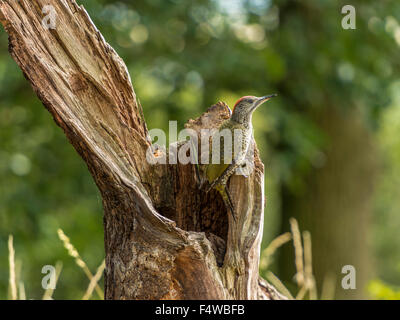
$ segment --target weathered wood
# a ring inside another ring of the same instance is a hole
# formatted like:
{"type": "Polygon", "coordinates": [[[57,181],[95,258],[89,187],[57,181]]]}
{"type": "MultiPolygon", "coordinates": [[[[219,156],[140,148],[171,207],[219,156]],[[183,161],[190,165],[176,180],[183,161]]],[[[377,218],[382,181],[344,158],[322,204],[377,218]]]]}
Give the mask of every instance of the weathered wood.
{"type": "MultiPolygon", "coordinates": [[[[239,215],[236,223],[229,218],[222,201],[214,191],[207,194],[196,183],[195,167],[191,165],[152,165],[146,161],[146,152],[151,145],[141,107],[137,102],[126,66],[117,54],[105,41],[82,6],[78,6],[73,0],[0,0],[0,20],[9,36],[9,50],[40,99],[86,163],[101,193],[103,200],[106,261],[105,282],[105,299],[279,299],[284,298],[265,282],[259,282],[258,266],[263,225],[264,197],[263,166],[256,151],[254,158],[255,168],[250,177],[235,176],[231,179],[229,188],[239,215]],[[55,29],[46,30],[42,25],[43,16],[42,9],[45,5],[53,6],[57,15],[55,29]]],[[[225,105],[219,102],[198,119],[189,121],[187,127],[197,130],[214,127],[229,115],[225,105]]]]}

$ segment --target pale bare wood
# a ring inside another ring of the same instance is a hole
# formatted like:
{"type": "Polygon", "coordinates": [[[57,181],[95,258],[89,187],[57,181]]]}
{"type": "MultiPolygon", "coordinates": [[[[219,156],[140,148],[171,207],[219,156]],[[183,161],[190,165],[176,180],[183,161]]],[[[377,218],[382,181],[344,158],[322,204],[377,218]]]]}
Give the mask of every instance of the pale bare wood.
{"type": "MultiPolygon", "coordinates": [[[[239,215],[237,223],[230,219],[221,199],[214,191],[207,194],[197,185],[194,165],[152,165],[146,161],[146,152],[151,144],[141,108],[137,101],[126,66],[118,55],[105,41],[90,19],[85,9],[71,0],[0,0],[0,20],[9,36],[10,53],[32,85],[35,92],[87,164],[103,198],[106,260],[105,281],[105,299],[284,299],[265,281],[259,280],[258,268],[263,224],[264,200],[264,170],[256,149],[254,159],[256,168],[249,177],[235,176],[231,179],[229,187],[239,215]],[[56,29],[46,30],[41,23],[44,16],[41,8],[51,4],[57,12],[56,29]]],[[[219,102],[199,118],[188,122],[187,127],[197,130],[214,127],[229,116],[227,106],[219,102]]]]}

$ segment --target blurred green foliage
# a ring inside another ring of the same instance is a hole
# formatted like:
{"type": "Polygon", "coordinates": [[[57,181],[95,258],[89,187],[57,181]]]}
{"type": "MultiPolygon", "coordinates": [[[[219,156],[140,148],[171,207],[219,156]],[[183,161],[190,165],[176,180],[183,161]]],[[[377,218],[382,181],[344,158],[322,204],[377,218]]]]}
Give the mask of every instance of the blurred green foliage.
{"type": "Polygon", "coordinates": [[[391,286],[379,280],[374,280],[369,284],[368,289],[368,290],[370,294],[373,299],[386,300],[400,300],[400,288],[394,288],[391,286]]]}
{"type": "MultiPolygon", "coordinates": [[[[400,150],[399,139],[400,130],[399,67],[398,53],[400,42],[400,3],[395,1],[352,1],[357,10],[357,30],[343,30],[341,25],[343,1],[287,0],[200,0],[196,1],[170,0],[111,1],[105,0],[80,0],[104,36],[126,62],[137,94],[143,106],[148,128],[168,129],[168,120],[177,120],[181,129],[187,119],[197,117],[209,106],[222,99],[232,106],[241,95],[262,95],[278,92],[280,97],[257,111],[253,120],[256,138],[266,169],[266,186],[267,202],[264,245],[275,236],[279,227],[280,186],[284,185],[295,191],[307,189],[303,177],[312,169],[322,165],[324,156],[320,148],[327,143],[325,136],[313,119],[312,114],[323,108],[338,107],[345,113],[350,108],[360,109],[372,132],[376,132],[384,164],[381,182],[376,194],[377,212],[374,222],[374,248],[378,264],[378,275],[388,281],[400,283],[400,277],[394,266],[400,260],[399,209],[400,150]]],[[[7,51],[7,37],[3,29],[0,34],[0,298],[5,298],[8,284],[7,236],[13,233],[17,257],[22,263],[22,275],[29,298],[41,298],[41,267],[62,260],[64,267],[54,297],[67,299],[82,296],[88,280],[67,254],[57,236],[57,228],[63,229],[93,272],[104,258],[100,196],[85,166],[36,97],[7,51]]]]}
{"type": "Polygon", "coordinates": [[[377,140],[382,156],[382,168],[380,182],[376,189],[376,201],[375,199],[376,212],[373,223],[376,227],[373,239],[374,246],[378,253],[376,263],[381,276],[387,281],[399,284],[400,262],[400,238],[399,234],[400,226],[400,203],[399,199],[400,191],[400,93],[400,82],[396,81],[389,87],[389,91],[392,98],[392,103],[385,111],[380,119],[380,124],[377,136],[377,140]]]}

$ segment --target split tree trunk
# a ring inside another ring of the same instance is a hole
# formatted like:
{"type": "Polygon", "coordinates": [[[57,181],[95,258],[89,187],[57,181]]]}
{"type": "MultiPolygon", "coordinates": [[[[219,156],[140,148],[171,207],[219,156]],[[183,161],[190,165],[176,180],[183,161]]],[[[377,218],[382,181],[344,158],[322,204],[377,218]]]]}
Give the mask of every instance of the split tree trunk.
{"type": "MultiPolygon", "coordinates": [[[[37,94],[87,165],[101,193],[103,200],[106,261],[105,282],[105,299],[280,299],[284,298],[259,277],[258,271],[264,202],[263,166],[256,151],[254,156],[255,168],[250,177],[233,176],[229,187],[239,216],[236,223],[230,219],[220,197],[214,191],[207,194],[197,186],[194,165],[152,165],[146,161],[146,152],[151,146],[141,107],[137,102],[126,66],[116,53],[105,41],[90,19],[86,11],[72,0],[0,0],[0,20],[9,36],[10,52],[37,94]],[[56,28],[48,30],[42,26],[43,15],[42,10],[45,5],[53,6],[56,13],[56,28]]],[[[187,126],[196,130],[214,127],[229,115],[224,103],[218,103],[197,120],[191,120],[187,126]]]]}

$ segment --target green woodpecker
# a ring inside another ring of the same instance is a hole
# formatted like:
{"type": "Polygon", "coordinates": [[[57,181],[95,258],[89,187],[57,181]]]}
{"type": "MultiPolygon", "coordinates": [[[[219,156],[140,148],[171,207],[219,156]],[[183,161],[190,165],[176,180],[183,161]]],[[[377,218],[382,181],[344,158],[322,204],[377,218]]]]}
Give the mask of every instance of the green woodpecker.
{"type": "Polygon", "coordinates": [[[223,130],[230,130],[232,139],[235,140],[235,131],[239,133],[238,150],[234,150],[235,144],[233,140],[232,147],[228,152],[228,158],[224,149],[224,143],[220,143],[219,148],[219,163],[210,162],[205,169],[207,179],[210,185],[206,191],[208,192],[213,188],[217,190],[221,195],[226,207],[229,208],[234,219],[236,215],[232,199],[226,187],[227,182],[231,175],[240,167],[245,165],[245,158],[249,148],[253,134],[252,130],[252,114],[256,108],[271,98],[276,96],[276,94],[261,97],[249,96],[244,96],[237,101],[234,107],[230,118],[223,122],[217,130],[221,137],[223,130]]]}

